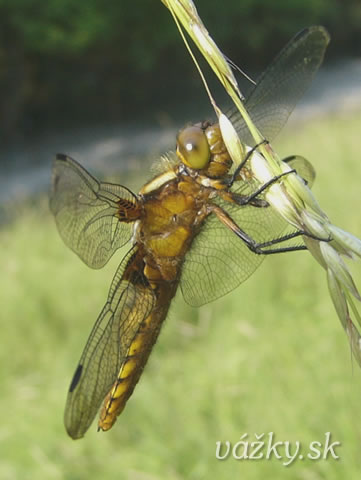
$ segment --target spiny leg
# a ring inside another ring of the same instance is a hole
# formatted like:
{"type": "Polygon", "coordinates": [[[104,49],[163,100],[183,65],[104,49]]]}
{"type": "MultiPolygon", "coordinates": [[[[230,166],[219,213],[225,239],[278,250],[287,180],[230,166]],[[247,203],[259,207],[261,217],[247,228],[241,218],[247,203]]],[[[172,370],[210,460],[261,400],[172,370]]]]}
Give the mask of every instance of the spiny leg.
{"type": "Polygon", "coordinates": [[[231,187],[238,176],[240,172],[254,152],[258,149],[258,147],[262,145],[263,144],[269,144],[268,140],[264,139],[256,145],[248,152],[243,160],[238,166],[232,176],[229,182],[229,187],[231,187]]]}
{"type": "Polygon", "coordinates": [[[296,173],[296,170],[293,169],[286,172],[284,172],[274,177],[265,183],[259,188],[249,196],[238,196],[236,203],[241,206],[244,206],[253,202],[262,193],[269,187],[273,184],[277,182],[280,178],[284,176],[292,173],[296,173]]]}
{"type": "Polygon", "coordinates": [[[290,170],[279,175],[274,177],[264,184],[254,192],[252,194],[248,195],[237,194],[236,192],[232,192],[228,190],[221,190],[217,192],[219,196],[221,196],[223,200],[232,203],[242,206],[251,205],[255,207],[259,207],[264,208],[269,207],[269,204],[266,200],[257,198],[260,194],[264,192],[267,188],[278,181],[282,177],[291,173],[295,173],[295,170],[290,170]]]}
{"type": "Polygon", "coordinates": [[[321,241],[330,241],[330,239],[321,239],[307,232],[301,230],[261,243],[257,242],[239,227],[228,214],[221,207],[214,205],[209,205],[209,211],[214,213],[221,222],[238,236],[247,246],[250,250],[256,254],[263,255],[267,255],[286,252],[306,250],[308,249],[305,245],[292,246],[287,247],[267,248],[268,246],[276,245],[300,236],[306,236],[321,241]]]}

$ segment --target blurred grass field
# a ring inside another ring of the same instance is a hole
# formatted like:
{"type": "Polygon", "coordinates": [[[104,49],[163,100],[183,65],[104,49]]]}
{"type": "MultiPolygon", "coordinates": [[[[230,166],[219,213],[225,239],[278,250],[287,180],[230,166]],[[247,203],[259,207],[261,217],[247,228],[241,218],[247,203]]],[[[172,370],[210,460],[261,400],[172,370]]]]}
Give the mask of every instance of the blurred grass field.
{"type": "MultiPolygon", "coordinates": [[[[86,339],[104,303],[112,276],[122,256],[120,251],[102,271],[91,271],[62,243],[44,200],[14,210],[14,221],[0,229],[0,262],[2,278],[0,292],[1,339],[0,358],[0,480],[57,479],[78,480],[98,478],[119,480],[268,478],[304,480],[360,479],[361,463],[361,375],[355,362],[351,360],[349,346],[328,295],[325,274],[309,254],[301,252],[269,257],[246,283],[224,298],[198,309],[187,307],[181,297],[177,297],[141,380],[126,408],[110,433],[97,433],[95,423],[83,439],[75,442],[66,436],[62,421],[66,392],[86,339]],[[217,440],[236,442],[246,432],[250,442],[255,441],[254,434],[274,432],[277,441],[300,441],[304,449],[312,441],[324,442],[326,432],[332,432],[332,440],[342,442],[337,451],[340,460],[297,460],[288,467],[282,466],[282,460],[215,460],[217,440]]],[[[317,169],[314,191],[322,206],[337,225],[361,237],[361,173],[360,150],[361,114],[355,112],[331,116],[286,129],[276,147],[282,155],[297,153],[309,159],[317,169]]],[[[361,286],[361,266],[359,262],[354,270],[361,286]]]]}

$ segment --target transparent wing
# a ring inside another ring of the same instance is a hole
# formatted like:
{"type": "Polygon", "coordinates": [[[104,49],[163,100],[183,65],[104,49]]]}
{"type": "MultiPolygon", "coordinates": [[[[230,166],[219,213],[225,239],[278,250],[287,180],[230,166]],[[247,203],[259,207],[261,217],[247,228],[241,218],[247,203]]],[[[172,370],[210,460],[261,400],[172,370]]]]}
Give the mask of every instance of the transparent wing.
{"type": "MultiPolygon", "coordinates": [[[[304,29],[291,39],[265,71],[261,75],[256,84],[246,99],[245,104],[252,120],[266,139],[272,141],[285,124],[290,114],[312,81],[323,60],[326,48],[329,42],[329,35],[323,27],[315,26],[304,29]]],[[[230,117],[242,141],[248,145],[253,146],[254,141],[239,112],[232,109],[230,117]]]]}
{"type": "Polygon", "coordinates": [[[155,303],[154,294],[142,272],[136,270],[132,271],[131,279],[126,280],[123,273],[127,267],[131,265],[136,254],[134,247],[123,260],[115,275],[111,285],[107,301],[94,326],[79,362],[71,383],[67,399],[64,420],[67,431],[72,438],[78,438],[82,437],[92,422],[104,398],[116,380],[121,365],[126,356],[128,349],[142,322],[151,312],[155,303]]]}
{"type": "MultiPolygon", "coordinates": [[[[322,62],[329,39],[327,31],[322,27],[311,27],[302,31],[291,40],[261,76],[256,85],[246,100],[246,107],[253,121],[268,140],[272,140],[284,125],[297,102],[309,85],[322,62]]],[[[207,219],[186,257],[181,280],[181,288],[185,299],[189,304],[198,306],[216,299],[231,291],[250,276],[261,263],[264,257],[251,252],[244,243],[222,225],[215,216],[211,215],[207,219]]],[[[217,202],[245,232],[257,242],[262,243],[279,237],[287,224],[272,208],[257,208],[253,206],[237,207],[218,200],[217,202]]],[[[301,157],[294,156],[285,159],[306,181],[311,187],[315,177],[314,169],[309,162],[301,157]]],[[[242,140],[249,145],[253,145],[254,141],[238,111],[229,115],[242,140]]],[[[248,196],[256,189],[256,185],[250,182],[243,182],[237,192],[248,196]]]]}
{"type": "MultiPolygon", "coordinates": [[[[210,215],[206,220],[199,233],[194,240],[192,246],[186,255],[181,278],[181,288],[185,301],[193,306],[199,306],[212,301],[230,292],[253,274],[264,259],[264,255],[258,255],[254,253],[231,231],[220,222],[215,215],[210,215]]],[[[265,242],[280,237],[287,224],[283,219],[271,206],[262,208],[248,205],[241,207],[218,200],[216,201],[247,234],[259,243],[265,242]]],[[[311,187],[315,174],[312,166],[305,158],[293,156],[286,159],[290,166],[295,169],[311,187]]],[[[244,195],[249,195],[257,189],[257,184],[251,181],[244,183],[233,191],[244,195]]]]}
{"type": "MultiPolygon", "coordinates": [[[[248,278],[257,268],[263,260],[263,256],[255,254],[249,250],[245,243],[240,240],[232,231],[228,229],[219,221],[215,215],[210,215],[206,220],[200,232],[194,240],[191,248],[186,255],[181,278],[181,288],[185,301],[193,306],[199,306],[214,300],[230,292],[248,278]]],[[[216,201],[246,233],[258,242],[263,242],[272,238],[277,238],[285,227],[285,223],[282,219],[271,207],[259,208],[248,206],[242,207],[234,206],[220,200],[216,201]]]]}
{"type": "Polygon", "coordinates": [[[283,159],[282,160],[286,163],[293,169],[295,169],[300,177],[303,179],[310,189],[313,185],[316,177],[316,173],[314,168],[310,162],[302,156],[297,155],[293,155],[283,159]]]}
{"type": "Polygon", "coordinates": [[[131,191],[124,187],[107,183],[100,183],[73,159],[64,155],[57,155],[53,165],[51,190],[50,195],[50,209],[54,215],[59,232],[65,243],[89,266],[93,268],[100,268],[104,266],[118,248],[122,246],[130,239],[132,224],[140,216],[140,209],[138,199],[131,191]]]}

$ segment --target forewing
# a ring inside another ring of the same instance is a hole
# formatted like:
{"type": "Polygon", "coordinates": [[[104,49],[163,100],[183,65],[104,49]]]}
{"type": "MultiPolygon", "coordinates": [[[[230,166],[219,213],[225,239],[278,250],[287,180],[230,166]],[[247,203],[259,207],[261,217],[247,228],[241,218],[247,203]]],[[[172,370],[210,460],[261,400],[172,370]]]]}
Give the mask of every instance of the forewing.
{"type": "MultiPolygon", "coordinates": [[[[190,249],[185,256],[185,261],[182,271],[181,288],[185,301],[191,305],[198,306],[214,300],[230,292],[248,278],[263,261],[264,255],[258,255],[249,250],[246,244],[220,222],[216,216],[211,214],[205,221],[200,232],[194,240],[190,249]]],[[[231,217],[247,234],[260,243],[279,237],[287,224],[271,207],[258,208],[253,206],[240,207],[217,199],[216,203],[224,209],[231,217]]],[[[255,188],[251,181],[236,191],[248,196],[255,188]]]]}
{"type": "Polygon", "coordinates": [[[312,187],[316,177],[316,172],[312,165],[308,160],[301,156],[297,155],[293,155],[283,159],[283,161],[287,163],[291,168],[296,170],[297,174],[305,181],[309,188],[312,187]]]}
{"type": "Polygon", "coordinates": [[[123,260],[115,275],[111,285],[107,301],[94,326],[79,362],[71,383],[67,399],[64,420],[67,431],[72,438],[81,438],[90,426],[104,398],[116,380],[121,365],[126,356],[128,349],[142,322],[150,313],[154,307],[155,299],[153,291],[144,277],[142,272],[133,272],[130,280],[124,279],[124,272],[134,259],[136,246],[127,255],[123,260]]]}
{"type": "MultiPolygon", "coordinates": [[[[253,122],[267,140],[272,141],[284,126],[290,114],[311,83],[324,58],[325,51],[329,42],[329,35],[323,27],[315,26],[304,29],[291,39],[257,81],[256,85],[247,97],[245,103],[248,112],[253,122]]],[[[243,142],[252,146],[255,142],[238,110],[232,110],[230,118],[243,142]]]]}
{"type": "Polygon", "coordinates": [[[124,187],[108,183],[100,183],[73,159],[64,155],[57,155],[53,165],[51,190],[50,195],[50,209],[54,215],[59,232],[65,243],[89,266],[93,268],[100,268],[105,265],[117,249],[121,247],[130,239],[132,224],[139,217],[140,209],[137,198],[131,191],[124,187]]]}
{"type": "MultiPolygon", "coordinates": [[[[267,139],[272,140],[283,127],[297,102],[309,85],[322,62],[329,39],[328,32],[322,27],[311,27],[302,31],[291,40],[261,76],[253,90],[247,98],[245,103],[252,120],[267,139]]],[[[185,299],[189,304],[198,306],[216,299],[231,291],[249,277],[261,263],[264,256],[254,254],[236,235],[226,228],[213,214],[206,219],[200,232],[196,237],[186,257],[182,272],[181,287],[185,299]]],[[[279,237],[287,224],[272,207],[260,208],[253,206],[238,207],[219,200],[217,202],[246,233],[259,244],[279,237]]],[[[285,159],[311,187],[316,174],[311,164],[300,156],[285,159]]],[[[229,115],[243,141],[250,146],[255,143],[238,111],[229,115]]],[[[238,192],[247,195],[254,192],[257,187],[252,181],[243,182],[238,192]]]]}

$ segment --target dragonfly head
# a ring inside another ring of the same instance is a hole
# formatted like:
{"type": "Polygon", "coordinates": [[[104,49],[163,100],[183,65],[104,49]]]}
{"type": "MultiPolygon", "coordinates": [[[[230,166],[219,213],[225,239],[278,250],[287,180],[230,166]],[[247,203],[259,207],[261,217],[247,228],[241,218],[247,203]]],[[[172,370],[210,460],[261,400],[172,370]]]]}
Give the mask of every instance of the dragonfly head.
{"type": "Polygon", "coordinates": [[[222,135],[218,124],[212,124],[208,122],[201,123],[186,127],[180,131],[177,137],[177,148],[176,152],[183,165],[196,171],[202,170],[202,173],[211,178],[221,178],[228,173],[232,165],[232,161],[230,156],[223,141],[222,135]]]}
{"type": "Polygon", "coordinates": [[[194,125],[186,127],[180,131],[177,137],[177,148],[176,152],[182,163],[191,168],[197,170],[205,169],[209,163],[211,154],[206,135],[202,126],[194,125]]]}

